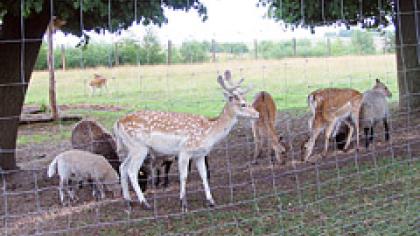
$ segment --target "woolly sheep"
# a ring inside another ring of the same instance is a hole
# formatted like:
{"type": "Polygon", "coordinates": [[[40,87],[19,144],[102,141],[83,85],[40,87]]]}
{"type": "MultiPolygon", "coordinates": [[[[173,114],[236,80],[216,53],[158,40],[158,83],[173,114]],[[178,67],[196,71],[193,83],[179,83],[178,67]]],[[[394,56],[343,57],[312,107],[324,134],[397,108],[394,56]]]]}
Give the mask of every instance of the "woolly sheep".
{"type": "Polygon", "coordinates": [[[56,156],[49,166],[48,171],[48,177],[50,178],[55,175],[57,170],[60,179],[59,190],[61,203],[64,205],[64,187],[67,187],[67,192],[71,200],[75,202],[76,197],[70,185],[69,187],[69,181],[75,180],[78,181],[87,181],[92,180],[96,188],[93,193],[99,191],[101,199],[105,198],[104,185],[105,184],[106,189],[113,192],[114,197],[120,196],[121,190],[119,183],[119,178],[117,173],[103,156],[81,150],[71,149],[73,150],[66,151],[56,156]]]}
{"type": "MultiPolygon", "coordinates": [[[[71,139],[72,149],[78,149],[83,150],[100,155],[104,156],[115,170],[119,173],[119,167],[121,163],[118,156],[116,152],[116,144],[114,139],[112,135],[101,125],[97,121],[90,119],[84,119],[75,125],[72,131],[71,139]]],[[[147,191],[147,181],[149,173],[149,169],[142,167],[139,172],[138,178],[140,187],[143,191],[147,191]]]]}
{"type": "Polygon", "coordinates": [[[388,127],[389,109],[387,99],[387,97],[391,97],[392,93],[388,90],[387,86],[378,79],[376,79],[376,82],[373,88],[363,93],[363,102],[361,110],[361,125],[364,129],[365,137],[365,144],[367,149],[370,142],[373,141],[374,131],[373,132],[374,127],[379,121],[383,122],[385,133],[385,140],[389,141],[389,125],[388,127]]]}

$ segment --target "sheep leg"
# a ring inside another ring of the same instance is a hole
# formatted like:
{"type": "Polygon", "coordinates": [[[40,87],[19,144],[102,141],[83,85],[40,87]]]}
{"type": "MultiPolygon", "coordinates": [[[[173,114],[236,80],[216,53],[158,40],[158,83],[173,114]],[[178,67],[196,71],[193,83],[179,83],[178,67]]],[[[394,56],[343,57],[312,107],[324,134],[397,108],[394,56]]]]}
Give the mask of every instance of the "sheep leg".
{"type": "Polygon", "coordinates": [[[369,134],[370,128],[364,128],[365,140],[365,146],[367,150],[369,146],[369,134]]]}
{"type": "Polygon", "coordinates": [[[389,133],[389,129],[388,122],[387,118],[384,118],[383,121],[385,133],[385,140],[388,141],[390,137],[389,133]]]}
{"type": "Polygon", "coordinates": [[[97,185],[98,190],[100,194],[100,199],[105,199],[105,196],[104,187],[103,183],[98,182],[97,185]]]}
{"type": "Polygon", "coordinates": [[[59,188],[60,200],[62,205],[66,205],[64,203],[64,183],[67,182],[67,179],[66,179],[61,176],[60,177],[59,188]]]}
{"type": "Polygon", "coordinates": [[[161,172],[160,174],[160,168],[157,168],[155,172],[156,172],[156,176],[155,180],[154,185],[157,189],[158,185],[159,187],[160,181],[161,172]]]}
{"type": "Polygon", "coordinates": [[[130,162],[128,166],[128,175],[133,188],[134,188],[140,204],[143,204],[146,209],[151,209],[150,205],[147,202],[139,186],[138,181],[138,173],[147,155],[148,150],[147,147],[141,147],[137,149],[137,155],[134,155],[130,154],[131,158],[130,162]]]}
{"type": "Polygon", "coordinates": [[[173,162],[171,161],[165,161],[164,163],[165,167],[164,172],[165,176],[164,177],[164,188],[166,188],[168,186],[169,182],[169,173],[171,166],[173,162]]]}
{"type": "Polygon", "coordinates": [[[179,155],[178,160],[178,167],[180,175],[180,193],[181,209],[183,212],[187,212],[188,208],[186,196],[186,182],[188,175],[188,167],[191,156],[185,152],[181,152],[179,155]]]}
{"type": "Polygon", "coordinates": [[[202,180],[205,191],[205,193],[207,201],[207,205],[211,207],[212,207],[216,204],[215,203],[211,194],[210,188],[208,183],[205,157],[204,156],[200,156],[195,160],[197,169],[202,180]]]}
{"type": "Polygon", "coordinates": [[[72,202],[76,202],[78,200],[76,196],[75,190],[73,184],[74,186],[74,184],[72,180],[68,180],[68,184],[69,182],[67,189],[68,194],[72,202]]]}

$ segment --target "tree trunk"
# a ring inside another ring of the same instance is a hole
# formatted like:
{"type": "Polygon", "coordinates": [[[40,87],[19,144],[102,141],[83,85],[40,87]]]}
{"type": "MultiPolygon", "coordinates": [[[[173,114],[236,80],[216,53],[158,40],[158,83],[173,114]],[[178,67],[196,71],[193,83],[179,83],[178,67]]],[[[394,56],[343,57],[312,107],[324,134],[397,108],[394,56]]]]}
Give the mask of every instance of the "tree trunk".
{"type": "Polygon", "coordinates": [[[18,123],[26,92],[33,69],[42,41],[43,35],[49,22],[50,14],[49,4],[44,0],[44,7],[42,11],[38,13],[33,13],[24,19],[24,35],[22,35],[20,24],[21,20],[20,15],[14,15],[7,13],[3,18],[3,23],[0,35],[0,51],[2,55],[0,58],[0,151],[0,167],[5,170],[16,169],[15,153],[18,123]],[[22,41],[21,38],[32,39],[27,41],[22,41]]]}
{"type": "Polygon", "coordinates": [[[397,13],[395,21],[396,33],[396,56],[398,75],[398,81],[400,105],[401,110],[410,112],[417,109],[420,104],[420,66],[418,62],[418,58],[416,45],[418,40],[416,36],[416,27],[420,27],[420,25],[416,24],[413,1],[394,0],[395,2],[397,13]]]}
{"type": "Polygon", "coordinates": [[[58,120],[59,117],[58,112],[57,102],[56,95],[56,86],[55,75],[54,54],[53,39],[53,35],[54,27],[52,19],[47,29],[48,47],[48,58],[49,80],[50,84],[49,85],[49,97],[50,103],[51,113],[53,120],[58,120]]]}

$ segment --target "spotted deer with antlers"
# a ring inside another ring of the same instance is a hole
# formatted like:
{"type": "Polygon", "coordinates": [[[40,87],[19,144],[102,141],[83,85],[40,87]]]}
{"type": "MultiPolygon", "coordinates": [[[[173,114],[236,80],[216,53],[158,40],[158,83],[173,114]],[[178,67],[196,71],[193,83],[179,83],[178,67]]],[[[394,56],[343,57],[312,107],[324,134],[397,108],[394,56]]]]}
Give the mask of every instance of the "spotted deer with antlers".
{"type": "Polygon", "coordinates": [[[177,155],[180,181],[180,193],[181,207],[183,211],[187,211],[186,188],[186,183],[188,172],[188,164],[190,159],[194,160],[203,184],[207,201],[209,206],[214,206],[215,203],[211,194],[209,185],[208,183],[204,157],[211,151],[214,145],[227,136],[240,117],[248,119],[258,119],[259,114],[245,99],[244,95],[250,88],[241,90],[239,82],[232,87],[231,83],[225,83],[226,77],[219,75],[217,81],[223,89],[226,103],[220,115],[216,118],[208,118],[204,116],[198,115],[171,112],[151,111],[144,110],[129,114],[119,119],[114,126],[114,133],[117,139],[118,154],[126,152],[127,157],[120,166],[121,180],[124,199],[131,201],[128,186],[129,179],[138,197],[140,204],[144,204],[145,208],[150,208],[141,190],[138,185],[137,174],[147,155],[152,150],[163,155],[177,155]]]}

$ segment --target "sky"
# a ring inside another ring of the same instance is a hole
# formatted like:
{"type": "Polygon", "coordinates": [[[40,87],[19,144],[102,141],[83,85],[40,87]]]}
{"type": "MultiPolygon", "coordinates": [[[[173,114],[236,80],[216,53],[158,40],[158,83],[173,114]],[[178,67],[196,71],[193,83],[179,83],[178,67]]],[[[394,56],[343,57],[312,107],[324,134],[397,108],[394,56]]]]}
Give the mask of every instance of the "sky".
{"type": "MultiPolygon", "coordinates": [[[[168,24],[164,25],[160,28],[156,26],[152,27],[163,44],[170,38],[176,45],[186,40],[209,40],[214,39],[219,42],[251,42],[255,39],[262,40],[276,40],[289,39],[293,37],[297,38],[312,37],[318,38],[323,37],[324,33],[328,31],[337,31],[339,28],[328,27],[317,28],[314,35],[305,29],[296,29],[293,31],[285,29],[284,25],[273,20],[265,18],[266,8],[256,7],[257,0],[202,0],[208,11],[208,21],[202,22],[196,11],[191,11],[187,12],[181,11],[176,11],[165,9],[165,13],[168,18],[168,24]]],[[[73,46],[79,42],[79,39],[74,36],[65,36],[59,31],[54,38],[57,45],[65,44],[73,46]]],[[[128,31],[123,33],[121,37],[132,35],[138,38],[142,38],[145,33],[145,26],[141,25],[133,25],[128,31]]],[[[92,41],[111,42],[118,40],[118,37],[107,34],[103,35],[92,34],[91,37],[92,41]]]]}

